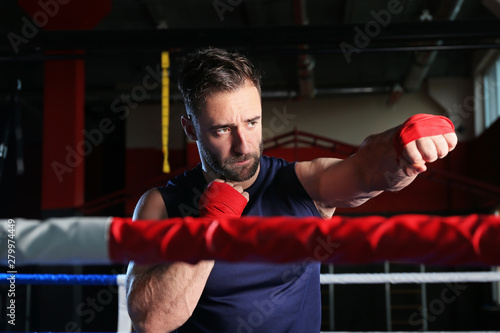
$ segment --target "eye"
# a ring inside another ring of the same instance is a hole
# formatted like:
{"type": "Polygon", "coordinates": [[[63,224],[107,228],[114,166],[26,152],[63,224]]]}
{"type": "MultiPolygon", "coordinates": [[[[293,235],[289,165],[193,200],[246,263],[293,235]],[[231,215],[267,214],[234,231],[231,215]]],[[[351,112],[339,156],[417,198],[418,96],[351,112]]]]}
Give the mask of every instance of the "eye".
{"type": "Polygon", "coordinates": [[[215,131],[217,133],[215,134],[222,135],[230,132],[230,129],[227,127],[222,127],[224,128],[220,128],[215,131]]]}
{"type": "Polygon", "coordinates": [[[250,128],[252,128],[256,127],[258,122],[256,121],[250,121],[247,126],[250,128]]]}

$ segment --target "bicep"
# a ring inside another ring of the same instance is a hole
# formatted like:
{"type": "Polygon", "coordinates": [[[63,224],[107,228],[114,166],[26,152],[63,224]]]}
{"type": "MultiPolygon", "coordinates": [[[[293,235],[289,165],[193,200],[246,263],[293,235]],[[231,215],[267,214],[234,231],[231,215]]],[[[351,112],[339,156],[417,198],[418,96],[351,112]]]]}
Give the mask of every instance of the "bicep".
{"type": "Polygon", "coordinates": [[[319,158],[311,161],[297,162],[295,166],[295,170],[298,178],[305,190],[314,201],[326,204],[325,198],[323,192],[324,187],[322,183],[325,172],[330,168],[332,168],[341,161],[340,159],[330,158],[319,158]]]}
{"type": "Polygon", "coordinates": [[[322,204],[327,207],[351,207],[358,206],[377,194],[368,192],[365,187],[366,181],[364,178],[364,174],[357,160],[356,155],[353,155],[347,159],[325,158],[321,158],[306,162],[297,163],[296,168],[297,176],[308,193],[313,200],[322,204]]]}
{"type": "MultiPolygon", "coordinates": [[[[157,189],[151,189],[144,194],[137,203],[133,216],[133,220],[158,220],[167,219],[168,215],[162,195],[157,189]]],[[[157,271],[165,271],[168,267],[185,266],[187,271],[191,267],[197,267],[197,265],[193,265],[177,263],[166,263],[158,265],[140,265],[130,262],[128,267],[127,276],[127,287],[132,288],[135,282],[140,280],[144,276],[152,275],[158,273],[157,271]]]]}
{"type": "MultiPolygon", "coordinates": [[[[143,194],[136,205],[133,216],[133,220],[159,220],[169,218],[160,192],[156,189],[151,189],[143,194]]],[[[126,277],[126,286],[128,293],[135,283],[143,277],[155,269],[159,265],[138,265],[131,261],[128,266],[126,277]]]]}

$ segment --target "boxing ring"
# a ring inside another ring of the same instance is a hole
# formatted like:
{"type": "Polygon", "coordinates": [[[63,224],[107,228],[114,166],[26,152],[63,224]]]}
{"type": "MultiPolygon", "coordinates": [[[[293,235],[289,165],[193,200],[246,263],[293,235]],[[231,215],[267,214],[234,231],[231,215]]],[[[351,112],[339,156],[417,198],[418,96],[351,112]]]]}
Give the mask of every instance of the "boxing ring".
{"type": "Polygon", "coordinates": [[[500,265],[500,217],[493,215],[476,215],[443,217],[422,215],[400,215],[388,218],[379,216],[357,217],[336,216],[328,220],[317,218],[269,217],[215,218],[175,218],[159,221],[133,221],[129,218],[107,217],[84,217],[54,218],[43,221],[19,219],[0,220],[0,231],[2,242],[0,250],[1,262],[6,268],[0,275],[1,284],[58,285],[85,285],[118,286],[118,309],[117,332],[130,332],[131,324],[126,307],[124,274],[108,275],[22,274],[22,267],[27,265],[96,265],[125,264],[130,261],[146,264],[155,264],[178,261],[191,263],[211,259],[233,262],[259,262],[276,263],[317,261],[327,264],[364,264],[390,261],[415,264],[443,265],[453,267],[467,265],[476,266],[484,271],[441,273],[334,274],[321,274],[320,281],[323,285],[351,284],[464,283],[500,282],[500,271],[491,268],[500,265]]]}

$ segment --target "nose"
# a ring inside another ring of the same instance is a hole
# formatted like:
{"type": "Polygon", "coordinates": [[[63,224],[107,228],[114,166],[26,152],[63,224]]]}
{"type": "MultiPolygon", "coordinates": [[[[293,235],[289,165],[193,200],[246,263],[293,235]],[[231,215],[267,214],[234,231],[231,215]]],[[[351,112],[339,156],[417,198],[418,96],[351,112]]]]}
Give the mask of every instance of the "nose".
{"type": "Polygon", "coordinates": [[[248,133],[244,133],[244,131],[240,129],[239,129],[232,131],[233,135],[233,149],[236,153],[241,154],[246,154],[250,153],[250,146],[248,140],[248,136],[247,138],[248,133]]]}

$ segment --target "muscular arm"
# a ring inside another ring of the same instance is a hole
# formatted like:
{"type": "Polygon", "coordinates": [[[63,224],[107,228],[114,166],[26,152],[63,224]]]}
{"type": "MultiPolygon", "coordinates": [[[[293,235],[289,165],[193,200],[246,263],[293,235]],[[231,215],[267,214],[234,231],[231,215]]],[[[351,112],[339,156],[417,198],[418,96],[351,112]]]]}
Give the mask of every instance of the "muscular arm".
{"type": "MultiPolygon", "coordinates": [[[[173,263],[164,265],[148,266],[137,265],[131,262],[128,268],[126,278],[126,286],[128,310],[135,329],[139,332],[171,332],[183,324],[191,315],[198,302],[213,266],[213,261],[203,261],[195,265],[184,263],[173,263]]],[[[168,217],[160,192],[154,189],[146,193],[140,200],[134,213],[134,219],[163,219],[168,217]]]]}
{"type": "Polygon", "coordinates": [[[401,155],[397,156],[393,141],[397,127],[384,132],[370,136],[364,141],[356,154],[344,160],[329,158],[322,158],[307,162],[296,163],[296,171],[299,178],[304,187],[314,201],[329,207],[353,207],[358,206],[384,191],[398,191],[410,184],[418,174],[426,170],[426,164],[444,156],[455,147],[457,142],[455,133],[419,138],[405,146],[401,155]]]}

